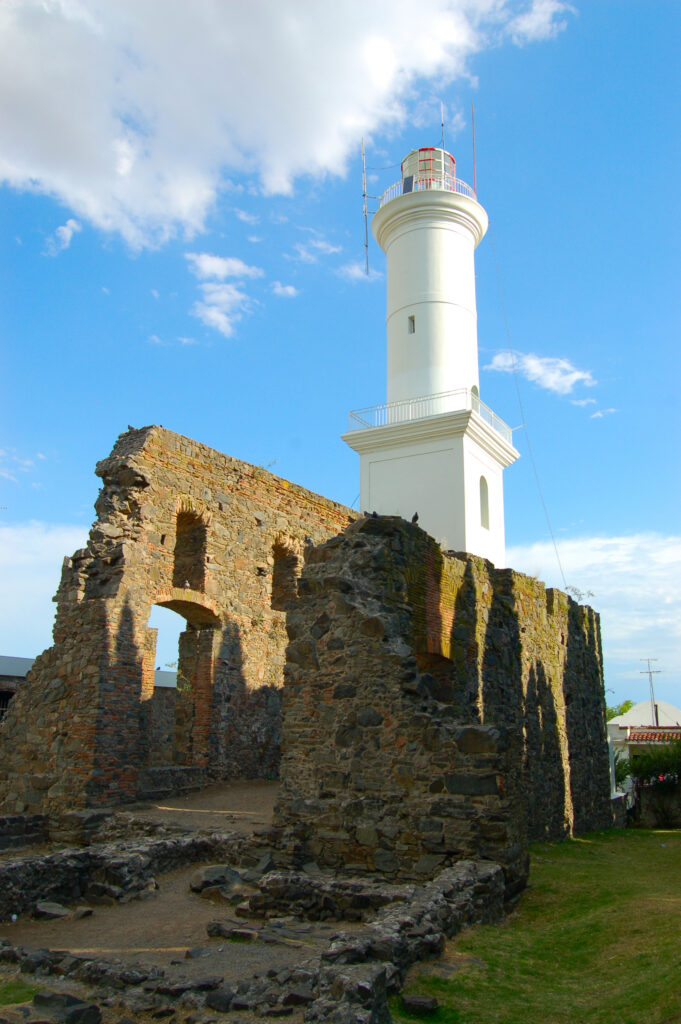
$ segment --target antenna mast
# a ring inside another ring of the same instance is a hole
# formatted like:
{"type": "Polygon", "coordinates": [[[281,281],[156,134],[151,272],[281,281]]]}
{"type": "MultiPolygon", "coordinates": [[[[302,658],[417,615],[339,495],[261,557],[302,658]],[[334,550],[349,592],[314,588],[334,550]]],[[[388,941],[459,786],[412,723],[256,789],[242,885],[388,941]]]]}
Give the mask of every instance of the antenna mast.
{"type": "Polygon", "coordinates": [[[474,184],[473,189],[477,197],[477,185],[476,162],[475,130],[475,122],[474,105],[472,102],[472,134],[473,156],[473,172],[474,184]]]}
{"type": "Polygon", "coordinates": [[[658,709],[655,700],[653,681],[653,674],[661,674],[661,670],[651,670],[651,663],[658,660],[657,658],[639,659],[647,663],[647,670],[640,670],[640,674],[647,674],[649,678],[652,724],[657,727],[659,723],[658,709]]]}
{"type": "MultiPolygon", "coordinates": [[[[440,103],[441,111],[441,142],[443,154],[443,162],[444,160],[445,144],[444,121],[444,107],[442,102],[440,103]]],[[[444,161],[443,163],[443,174],[444,172],[444,161]]]]}
{"type": "Polygon", "coordinates": [[[362,163],[363,214],[364,220],[364,237],[365,259],[365,273],[369,277],[369,257],[368,234],[367,199],[366,178],[366,164],[364,138],[362,137],[361,147],[362,163]]]}

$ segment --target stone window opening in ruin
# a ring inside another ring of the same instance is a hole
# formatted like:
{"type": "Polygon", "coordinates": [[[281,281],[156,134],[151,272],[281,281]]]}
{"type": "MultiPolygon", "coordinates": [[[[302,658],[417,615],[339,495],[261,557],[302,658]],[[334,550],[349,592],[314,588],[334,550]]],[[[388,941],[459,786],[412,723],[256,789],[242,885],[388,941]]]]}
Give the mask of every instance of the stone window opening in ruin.
{"type": "Polygon", "coordinates": [[[488,486],[485,476],[480,476],[480,508],[481,526],[486,529],[489,529],[489,497],[488,486]]]}
{"type": "Polygon", "coordinates": [[[275,542],[273,549],[273,560],[271,602],[271,606],[274,610],[285,611],[289,603],[296,600],[298,595],[298,580],[301,570],[299,557],[293,549],[280,542],[275,542]]]}
{"type": "Polygon", "coordinates": [[[206,525],[197,514],[187,511],[182,511],[177,513],[173,569],[173,587],[203,592],[205,585],[205,576],[207,533],[206,525]]]}

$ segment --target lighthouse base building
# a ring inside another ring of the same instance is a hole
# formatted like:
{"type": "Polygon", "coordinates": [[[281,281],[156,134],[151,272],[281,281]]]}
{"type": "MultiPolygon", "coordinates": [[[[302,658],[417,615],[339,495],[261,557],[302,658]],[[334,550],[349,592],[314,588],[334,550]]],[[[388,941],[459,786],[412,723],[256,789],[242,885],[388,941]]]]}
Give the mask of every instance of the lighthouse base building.
{"type": "Polygon", "coordinates": [[[473,394],[465,393],[457,397],[467,408],[445,412],[438,412],[438,401],[444,406],[445,400],[437,396],[406,404],[406,411],[414,418],[377,427],[356,425],[360,414],[354,414],[351,422],[354,429],[343,435],[343,439],[360,455],[360,502],[362,509],[412,519],[416,514],[419,524],[445,549],[479,554],[501,568],[505,563],[505,539],[502,471],[519,456],[510,441],[510,430],[503,424],[493,427],[481,417],[481,401],[473,394]],[[429,415],[412,415],[417,407],[434,409],[429,415]]]}

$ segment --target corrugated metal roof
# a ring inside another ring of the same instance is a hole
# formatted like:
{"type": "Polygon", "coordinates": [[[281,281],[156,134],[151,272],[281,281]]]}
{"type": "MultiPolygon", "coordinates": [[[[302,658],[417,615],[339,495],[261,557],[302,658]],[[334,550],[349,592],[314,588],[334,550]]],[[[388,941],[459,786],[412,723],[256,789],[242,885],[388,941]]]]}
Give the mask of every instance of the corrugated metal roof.
{"type": "MultiPolygon", "coordinates": [[[[25,658],[0,655],[0,677],[24,678],[34,663],[35,659],[31,658],[25,658]]],[[[177,683],[177,676],[175,672],[160,670],[156,670],[154,676],[154,685],[165,687],[176,687],[177,683]]]]}
{"type": "Polygon", "coordinates": [[[19,677],[25,677],[36,659],[0,655],[0,676],[19,677]]]}

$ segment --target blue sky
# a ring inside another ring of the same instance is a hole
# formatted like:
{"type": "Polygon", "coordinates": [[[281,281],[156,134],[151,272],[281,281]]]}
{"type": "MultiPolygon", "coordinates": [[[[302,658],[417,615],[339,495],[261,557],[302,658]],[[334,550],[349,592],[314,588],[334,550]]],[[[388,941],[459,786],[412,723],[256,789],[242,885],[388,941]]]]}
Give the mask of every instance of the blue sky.
{"type": "MultiPolygon", "coordinates": [[[[681,707],[681,555],[679,447],[679,288],[681,220],[678,198],[681,8],[675,0],[424,0],[420,5],[349,0],[313,5],[304,0],[211,3],[167,0],[162,20],[154,0],[10,2],[0,6],[0,154],[2,401],[0,405],[0,653],[32,657],[48,645],[60,560],[85,541],[98,488],[93,469],[127,425],[158,423],[351,505],[359,493],[357,456],[340,441],[349,410],[385,400],[384,255],[371,240],[371,276],[364,277],[360,142],[365,136],[370,192],[377,195],[399,177],[399,161],[412,148],[440,141],[440,102],[446,109],[446,139],[462,178],[472,184],[471,103],[475,103],[478,194],[492,226],[476,253],[482,398],[513,427],[522,420],[509,362],[504,306],[528,431],[565,576],[601,612],[609,700],[648,695],[641,658],[658,657],[657,695],[681,707]]],[[[522,458],[504,475],[508,562],[555,585],[562,584],[522,429],[514,437],[522,458]]]]}

